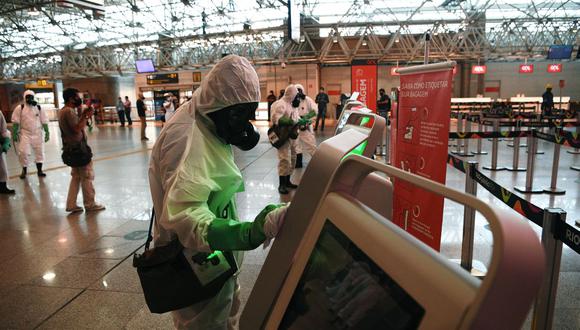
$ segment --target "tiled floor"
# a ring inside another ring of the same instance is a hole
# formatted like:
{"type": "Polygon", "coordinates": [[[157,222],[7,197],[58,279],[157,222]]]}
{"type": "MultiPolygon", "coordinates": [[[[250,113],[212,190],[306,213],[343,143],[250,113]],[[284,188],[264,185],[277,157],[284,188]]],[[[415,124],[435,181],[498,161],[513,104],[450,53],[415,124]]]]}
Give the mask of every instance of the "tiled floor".
{"type": "MultiPolygon", "coordinates": [[[[58,127],[51,123],[52,139],[46,146],[46,167],[48,176],[39,180],[33,173],[23,180],[17,178],[20,170],[15,153],[11,150],[7,157],[11,178],[9,185],[18,191],[15,196],[0,196],[0,328],[32,328],[55,329],[103,328],[119,329],[171,328],[170,315],[153,315],[147,310],[136,274],[131,264],[130,256],[144,244],[148,223],[148,211],[151,205],[147,179],[148,155],[160,128],[151,126],[147,129],[151,140],[146,143],[139,141],[139,127],[125,128],[106,126],[94,130],[88,137],[95,154],[95,162],[97,199],[108,207],[100,213],[66,214],[64,207],[70,171],[61,163],[58,127]]],[[[281,197],[277,192],[276,153],[263,137],[261,143],[249,152],[236,151],[236,161],[243,170],[247,191],[236,196],[241,219],[252,219],[266,203],[288,201],[291,197],[281,197]]],[[[580,329],[580,256],[564,247],[554,329],[580,329]]],[[[569,223],[580,218],[580,173],[568,169],[571,164],[580,165],[580,156],[566,153],[564,147],[561,157],[558,184],[568,191],[565,196],[533,195],[531,201],[541,207],[560,207],[567,211],[569,223]]],[[[447,202],[444,219],[442,253],[449,258],[459,258],[462,227],[462,207],[447,202]]],[[[242,297],[245,302],[268,250],[260,248],[247,253],[240,279],[243,287],[242,297]]],[[[537,156],[536,185],[544,186],[549,184],[553,146],[540,141],[540,148],[547,152],[537,156]]],[[[475,258],[487,264],[492,241],[484,221],[478,219],[476,225],[476,242],[475,258]]],[[[524,183],[526,174],[501,171],[489,176],[507,188],[524,183]]],[[[447,185],[463,190],[464,175],[449,166],[447,185]]],[[[499,164],[511,164],[512,149],[500,142],[499,164]]],[[[480,188],[478,194],[481,199],[503,207],[501,203],[480,188]]],[[[319,142],[332,135],[331,128],[318,135],[319,142]]],[[[490,155],[473,158],[483,164],[489,163],[490,155]]],[[[521,166],[525,164],[526,153],[522,151],[521,166]]],[[[302,170],[296,172],[295,181],[299,181],[302,170]]],[[[484,140],[484,149],[490,148],[490,142],[484,140]]]]}

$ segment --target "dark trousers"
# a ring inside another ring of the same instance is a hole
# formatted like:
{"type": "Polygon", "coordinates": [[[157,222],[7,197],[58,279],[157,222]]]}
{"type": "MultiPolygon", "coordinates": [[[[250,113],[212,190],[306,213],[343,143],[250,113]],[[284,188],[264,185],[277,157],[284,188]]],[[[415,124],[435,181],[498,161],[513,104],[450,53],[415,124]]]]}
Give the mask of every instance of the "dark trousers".
{"type": "Polygon", "coordinates": [[[132,124],[131,113],[131,109],[129,108],[128,110],[126,107],[125,111],[125,115],[127,119],[128,125],[131,126],[132,124]]]}
{"type": "Polygon", "coordinates": [[[118,117],[122,127],[123,126],[125,125],[125,115],[124,110],[120,110],[122,111],[117,111],[118,117]]]}
{"type": "Polygon", "coordinates": [[[319,121],[321,118],[322,120],[321,127],[321,131],[323,131],[325,126],[325,121],[326,107],[326,103],[324,106],[321,106],[318,108],[318,112],[316,121],[314,129],[316,130],[318,129],[319,121]]]}

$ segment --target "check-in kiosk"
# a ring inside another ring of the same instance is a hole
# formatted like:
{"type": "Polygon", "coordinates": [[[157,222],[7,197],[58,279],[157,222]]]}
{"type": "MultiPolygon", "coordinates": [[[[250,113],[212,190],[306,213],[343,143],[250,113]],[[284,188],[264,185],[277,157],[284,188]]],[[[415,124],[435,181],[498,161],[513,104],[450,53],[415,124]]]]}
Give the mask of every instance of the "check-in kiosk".
{"type": "Polygon", "coordinates": [[[287,213],[286,221],[263,266],[240,320],[240,329],[515,329],[521,326],[539,286],[544,263],[543,252],[537,237],[528,224],[474,197],[384,164],[356,155],[343,157],[366,140],[366,135],[356,130],[348,130],[322,143],[305,173],[301,184],[287,213]],[[481,282],[390,222],[387,217],[375,211],[368,201],[372,199],[384,202],[385,196],[365,193],[368,178],[377,173],[408,182],[479,211],[489,222],[494,241],[488,274],[481,282]]]}
{"type": "Polygon", "coordinates": [[[386,124],[386,119],[371,112],[362,112],[354,110],[344,110],[336,127],[335,136],[350,129],[353,129],[359,131],[368,136],[366,143],[358,147],[365,150],[360,150],[359,154],[369,158],[373,156],[375,151],[375,146],[382,143],[381,141],[386,124]]]}

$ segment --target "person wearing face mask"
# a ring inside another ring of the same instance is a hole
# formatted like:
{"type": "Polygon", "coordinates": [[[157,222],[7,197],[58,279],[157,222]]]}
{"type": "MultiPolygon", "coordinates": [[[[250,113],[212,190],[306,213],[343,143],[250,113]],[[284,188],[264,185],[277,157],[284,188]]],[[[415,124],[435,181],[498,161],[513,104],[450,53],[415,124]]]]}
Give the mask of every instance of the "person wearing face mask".
{"type": "Polygon", "coordinates": [[[296,145],[297,156],[296,161],[295,168],[303,168],[303,155],[302,153],[303,149],[312,157],[316,150],[316,141],[312,125],[311,120],[317,116],[317,105],[311,98],[304,93],[304,87],[300,84],[296,84],[300,100],[300,104],[298,108],[298,113],[300,117],[299,124],[299,136],[296,145]]]}
{"type": "MultiPolygon", "coordinates": [[[[82,143],[86,144],[86,137],[85,128],[93,114],[93,109],[87,106],[81,113],[82,101],[79,95],[79,90],[72,88],[68,88],[63,91],[63,97],[65,105],[58,113],[58,121],[64,150],[78,146],[82,143]]],[[[82,188],[84,210],[87,212],[103,210],[105,207],[95,202],[95,190],[93,185],[94,177],[93,162],[89,160],[88,164],[83,166],[71,167],[71,179],[68,192],[66,204],[66,211],[71,213],[82,212],[83,208],[77,205],[77,196],[80,189],[82,188]]],[[[87,146],[90,154],[90,147],[87,146]]]]}
{"type": "MultiPolygon", "coordinates": [[[[236,55],[228,55],[220,60],[206,76],[190,101],[184,104],[162,131],[153,148],[149,170],[150,189],[156,214],[154,236],[155,246],[165,246],[177,237],[188,257],[215,251],[232,252],[238,265],[242,265],[243,251],[256,248],[266,240],[275,237],[284,219],[287,205],[269,205],[251,222],[239,222],[235,202],[235,194],[244,190],[242,174],[234,161],[232,145],[246,152],[256,146],[260,138],[259,133],[249,120],[260,99],[260,87],[258,77],[249,61],[236,55]]],[[[214,298],[172,312],[174,326],[179,329],[234,329],[239,311],[239,286],[235,277],[230,277],[214,298]]]]}
{"type": "Polygon", "coordinates": [[[27,167],[31,160],[31,150],[34,151],[38,177],[44,177],[47,175],[42,170],[44,158],[44,143],[48,142],[50,137],[48,127],[49,120],[47,115],[34,98],[34,91],[28,90],[24,92],[24,103],[16,107],[11,118],[13,125],[13,139],[15,143],[18,143],[17,148],[20,163],[22,167],[20,178],[23,179],[27,176],[27,167]]]}
{"type": "Polygon", "coordinates": [[[5,154],[7,153],[11,146],[10,142],[11,138],[11,134],[7,127],[5,119],[1,110],[0,112],[0,194],[14,194],[15,191],[7,187],[8,176],[6,158],[5,154]]]}
{"type": "Polygon", "coordinates": [[[163,105],[165,112],[165,122],[168,122],[175,113],[175,110],[174,97],[172,93],[165,93],[164,96],[166,99],[163,105]]]}
{"type": "MultiPolygon", "coordinates": [[[[286,87],[283,97],[272,105],[271,124],[281,126],[293,126],[297,124],[300,119],[298,112],[298,108],[300,104],[300,96],[295,85],[290,85],[286,87]]],[[[278,161],[279,184],[278,190],[280,194],[289,194],[288,189],[294,189],[298,187],[291,182],[290,178],[294,170],[297,156],[296,147],[296,140],[290,138],[279,148],[277,149],[279,162],[278,161]]]]}

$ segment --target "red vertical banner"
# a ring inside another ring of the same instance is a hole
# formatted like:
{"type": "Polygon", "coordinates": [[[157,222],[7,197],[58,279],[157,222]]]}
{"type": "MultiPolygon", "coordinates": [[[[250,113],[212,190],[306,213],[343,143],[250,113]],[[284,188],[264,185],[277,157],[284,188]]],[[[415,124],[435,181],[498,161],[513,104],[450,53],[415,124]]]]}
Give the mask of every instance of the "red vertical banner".
{"type": "Polygon", "coordinates": [[[359,92],[358,100],[366,104],[368,108],[375,112],[376,112],[377,91],[377,62],[374,60],[353,60],[351,67],[351,92],[359,92]]]}
{"type": "MultiPolygon", "coordinates": [[[[402,73],[400,77],[401,87],[399,97],[399,107],[397,115],[397,135],[394,141],[397,145],[394,149],[394,156],[391,160],[393,165],[404,170],[440,183],[445,184],[447,164],[450,109],[452,80],[453,74],[451,68],[441,71],[412,73],[408,74],[402,73]]],[[[393,216],[393,222],[434,249],[439,251],[440,247],[444,199],[440,196],[424,190],[401,180],[395,180],[394,185],[393,216]]]]}

